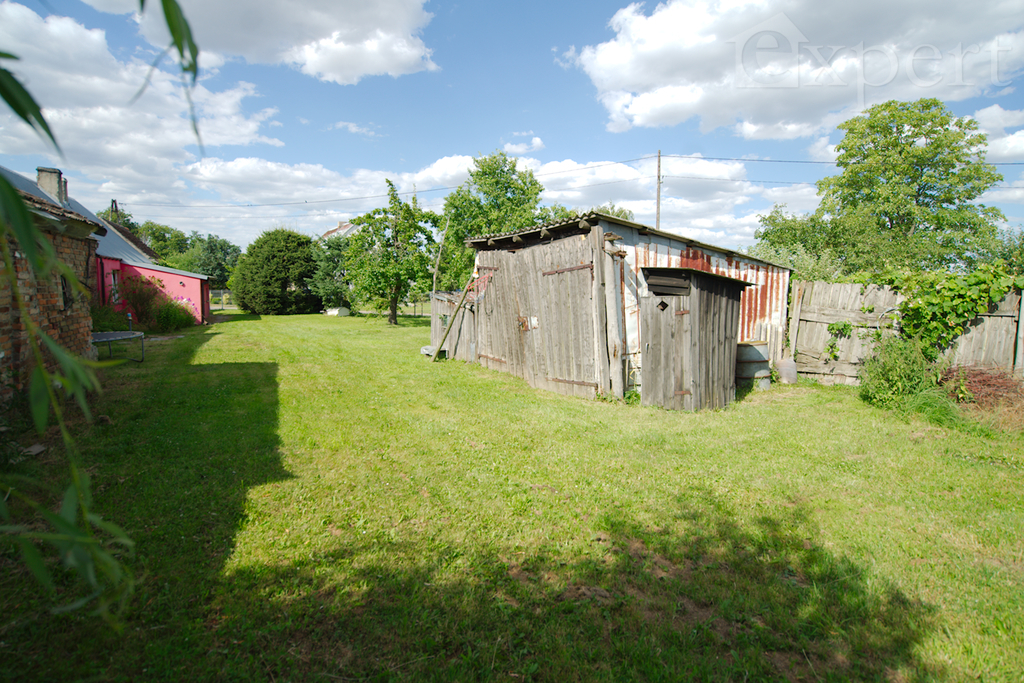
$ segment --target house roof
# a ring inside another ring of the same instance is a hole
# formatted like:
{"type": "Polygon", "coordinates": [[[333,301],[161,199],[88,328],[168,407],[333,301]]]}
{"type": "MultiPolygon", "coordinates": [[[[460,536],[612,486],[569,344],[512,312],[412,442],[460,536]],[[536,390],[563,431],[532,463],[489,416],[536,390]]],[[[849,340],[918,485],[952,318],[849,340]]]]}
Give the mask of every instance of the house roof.
{"type": "MultiPolygon", "coordinates": [[[[181,276],[207,280],[209,276],[158,265],[154,263],[150,257],[135,243],[142,241],[137,239],[130,240],[128,235],[134,236],[122,226],[107,223],[112,229],[99,239],[96,254],[101,257],[118,260],[128,264],[170,274],[181,276]]],[[[156,254],[143,244],[142,246],[148,252],[156,254]]]]}
{"type": "Polygon", "coordinates": [[[362,225],[355,225],[349,222],[339,222],[338,226],[328,231],[321,235],[320,239],[326,239],[330,237],[349,237],[357,232],[361,229],[362,225]]]}
{"type": "Polygon", "coordinates": [[[766,264],[787,270],[792,270],[787,266],[767,261],[733,250],[704,243],[673,233],[655,229],[649,226],[599,212],[591,212],[586,214],[581,214],[569,219],[502,233],[497,233],[467,238],[465,244],[479,250],[517,248],[553,238],[589,232],[592,226],[602,220],[637,230],[641,234],[646,234],[663,237],[695,247],[766,264]]]}
{"type": "Polygon", "coordinates": [[[90,232],[99,235],[106,233],[105,223],[78,201],[70,197],[62,202],[41,189],[36,182],[10,169],[0,166],[0,174],[17,190],[31,210],[39,214],[44,214],[62,221],[71,221],[79,224],[84,228],[80,237],[87,236],[90,232]]]}
{"type": "Polygon", "coordinates": [[[150,259],[160,259],[159,254],[149,247],[145,242],[126,227],[119,224],[108,221],[104,221],[107,226],[115,230],[122,238],[130,243],[150,259]]]}

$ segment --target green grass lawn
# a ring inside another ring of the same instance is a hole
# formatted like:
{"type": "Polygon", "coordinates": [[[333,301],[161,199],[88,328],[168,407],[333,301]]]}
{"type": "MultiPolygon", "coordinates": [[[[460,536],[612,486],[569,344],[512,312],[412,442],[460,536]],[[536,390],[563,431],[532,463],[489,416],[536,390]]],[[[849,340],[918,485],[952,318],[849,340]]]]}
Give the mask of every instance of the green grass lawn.
{"type": "MultiPolygon", "coordinates": [[[[462,681],[686,680],[743,681],[1018,681],[1024,668],[1024,444],[1019,436],[982,437],[906,421],[861,403],[851,389],[798,386],[751,394],[725,411],[693,414],[567,398],[531,389],[519,379],[454,361],[432,364],[417,352],[429,339],[429,319],[404,318],[396,329],[375,318],[260,317],[235,314],[218,324],[147,342],[145,362],[106,369],[95,424],[74,424],[100,513],[124,526],[138,547],[130,564],[141,579],[121,636],[87,614],[53,615],[43,594],[8,549],[0,558],[0,678],[15,680],[462,681]]],[[[35,476],[64,472],[56,444],[37,462],[17,466],[35,476]]]]}

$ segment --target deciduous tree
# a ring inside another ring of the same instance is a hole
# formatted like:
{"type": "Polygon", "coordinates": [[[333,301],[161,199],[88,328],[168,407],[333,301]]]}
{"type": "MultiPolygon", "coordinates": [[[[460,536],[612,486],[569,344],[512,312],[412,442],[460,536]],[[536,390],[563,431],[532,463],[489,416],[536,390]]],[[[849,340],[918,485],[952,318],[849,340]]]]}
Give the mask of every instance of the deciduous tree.
{"type": "Polygon", "coordinates": [[[409,204],[401,200],[393,183],[388,179],[389,206],[385,208],[377,209],[355,219],[352,224],[363,226],[351,239],[346,265],[347,275],[351,278],[357,298],[381,310],[388,310],[388,324],[397,324],[397,310],[399,303],[403,302],[415,282],[428,277],[428,247],[434,242],[433,235],[439,220],[437,215],[419,208],[415,195],[409,204]]]}
{"type": "Polygon", "coordinates": [[[526,228],[544,221],[544,214],[538,211],[542,186],[530,170],[518,168],[517,159],[509,157],[504,151],[474,159],[474,167],[465,183],[447,196],[445,201],[444,214],[448,227],[444,237],[438,287],[449,290],[462,288],[472,271],[475,252],[463,244],[467,237],[526,228]]]}
{"type": "Polygon", "coordinates": [[[827,249],[843,260],[845,271],[880,271],[892,268],[914,268],[925,269],[962,267],[987,257],[998,244],[997,222],[1004,219],[1000,210],[977,203],[982,194],[1003,178],[985,159],[986,136],[978,132],[976,120],[955,117],[938,99],[923,99],[913,102],[891,101],[873,106],[863,114],[839,125],[845,136],[837,146],[839,174],[820,180],[817,187],[822,200],[817,213],[801,216],[786,214],[779,205],[763,217],[757,237],[773,246],[802,245],[813,253],[827,249]]]}
{"type": "Polygon", "coordinates": [[[320,296],[325,306],[351,308],[352,285],[346,266],[350,243],[350,237],[331,236],[313,244],[313,255],[316,266],[314,274],[308,283],[312,291],[320,296]]]}

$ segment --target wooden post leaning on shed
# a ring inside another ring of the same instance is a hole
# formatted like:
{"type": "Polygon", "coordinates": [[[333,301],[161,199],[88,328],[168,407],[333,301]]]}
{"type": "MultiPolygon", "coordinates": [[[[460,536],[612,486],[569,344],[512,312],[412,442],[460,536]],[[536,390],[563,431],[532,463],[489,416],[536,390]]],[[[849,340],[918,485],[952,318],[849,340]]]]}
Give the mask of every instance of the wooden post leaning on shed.
{"type": "Polygon", "coordinates": [[[1014,374],[1018,377],[1024,377],[1024,291],[1022,291],[1018,308],[1016,342],[1014,360],[1014,374]]]}
{"type": "Polygon", "coordinates": [[[443,335],[431,359],[431,363],[436,361],[445,342],[453,326],[459,311],[463,305],[468,294],[468,292],[474,280],[472,274],[456,307],[452,313],[443,335]]]}
{"type": "Polygon", "coordinates": [[[592,278],[592,298],[594,337],[594,381],[598,384],[597,392],[598,396],[609,391],[609,361],[607,345],[606,312],[604,272],[604,228],[598,223],[592,226],[586,221],[580,221],[580,228],[590,227],[590,241],[593,265],[592,278]]]}
{"type": "Polygon", "coordinates": [[[792,288],[793,309],[789,333],[790,349],[793,359],[796,360],[798,349],[797,344],[800,321],[802,310],[802,302],[804,291],[809,283],[802,281],[795,281],[792,288]]]}
{"type": "Polygon", "coordinates": [[[621,277],[618,261],[620,257],[614,251],[613,241],[619,237],[608,232],[605,237],[604,263],[606,311],[607,318],[606,337],[609,365],[610,387],[613,396],[623,398],[624,394],[625,374],[623,360],[624,347],[623,342],[622,296],[621,277]]]}

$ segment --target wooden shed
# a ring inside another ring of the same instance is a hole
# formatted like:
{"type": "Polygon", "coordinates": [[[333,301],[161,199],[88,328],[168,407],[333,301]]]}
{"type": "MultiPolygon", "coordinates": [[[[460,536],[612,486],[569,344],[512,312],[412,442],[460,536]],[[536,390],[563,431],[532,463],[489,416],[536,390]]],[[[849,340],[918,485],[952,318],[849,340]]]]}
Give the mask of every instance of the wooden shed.
{"type": "Polygon", "coordinates": [[[472,238],[466,242],[477,250],[475,279],[462,310],[456,310],[461,294],[435,293],[432,303],[432,345],[440,347],[446,324],[454,316],[453,327],[441,348],[449,358],[462,359],[523,377],[532,386],[584,398],[605,394],[621,397],[629,389],[639,390],[645,404],[688,410],[725,406],[735,394],[735,349],[737,341],[760,339],[781,348],[789,273],[787,269],[604,214],[592,213],[574,219],[519,231],[472,238]],[[672,322],[665,322],[665,311],[672,308],[672,322]]]}
{"type": "Polygon", "coordinates": [[[650,295],[641,299],[641,318],[644,335],[641,366],[647,369],[641,397],[643,404],[690,411],[712,408],[722,408],[735,399],[736,358],[741,294],[749,283],[727,277],[684,268],[644,269],[650,295]]]}

